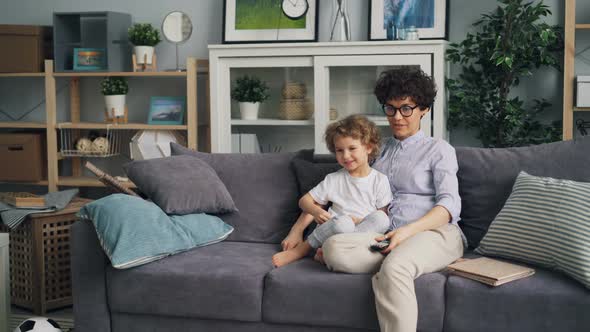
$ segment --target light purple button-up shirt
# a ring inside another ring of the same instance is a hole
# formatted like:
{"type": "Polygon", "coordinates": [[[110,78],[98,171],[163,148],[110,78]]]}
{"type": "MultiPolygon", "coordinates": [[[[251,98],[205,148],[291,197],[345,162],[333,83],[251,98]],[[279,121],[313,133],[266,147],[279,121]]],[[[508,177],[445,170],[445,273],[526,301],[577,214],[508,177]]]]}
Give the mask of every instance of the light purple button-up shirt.
{"type": "Polygon", "coordinates": [[[426,136],[421,130],[402,141],[390,137],[384,142],[382,153],[372,166],[387,176],[389,180],[393,195],[393,199],[389,207],[389,215],[391,222],[390,230],[413,222],[422,217],[436,205],[446,208],[451,215],[451,223],[457,224],[461,209],[461,201],[458,190],[458,181],[457,177],[458,165],[454,148],[446,141],[426,136]]]}

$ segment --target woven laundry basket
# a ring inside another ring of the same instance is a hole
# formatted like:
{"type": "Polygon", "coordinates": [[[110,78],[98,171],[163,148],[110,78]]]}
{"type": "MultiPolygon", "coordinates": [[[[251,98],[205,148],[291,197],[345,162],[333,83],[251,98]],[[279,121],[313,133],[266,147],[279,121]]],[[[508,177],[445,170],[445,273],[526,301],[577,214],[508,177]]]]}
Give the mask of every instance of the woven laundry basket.
{"type": "Polygon", "coordinates": [[[287,82],[283,87],[282,91],[282,95],[283,99],[301,99],[305,98],[306,94],[306,88],[305,84],[297,82],[287,82]]]}
{"type": "Polygon", "coordinates": [[[302,98],[304,99],[285,99],[281,100],[279,110],[279,118],[286,120],[306,120],[310,118],[313,114],[313,110],[308,99],[302,98]]]}

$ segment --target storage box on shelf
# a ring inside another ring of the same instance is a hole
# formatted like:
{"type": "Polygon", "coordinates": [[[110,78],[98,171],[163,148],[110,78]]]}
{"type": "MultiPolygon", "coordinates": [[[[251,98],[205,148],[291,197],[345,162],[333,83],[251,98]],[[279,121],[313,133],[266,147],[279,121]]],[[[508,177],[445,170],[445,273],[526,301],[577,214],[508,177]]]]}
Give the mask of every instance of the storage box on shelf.
{"type": "Polygon", "coordinates": [[[0,24],[0,45],[4,45],[0,54],[0,73],[8,73],[17,72],[30,73],[43,71],[44,60],[53,58],[52,31],[52,27],[43,26],[21,25],[8,25],[0,24]]]}
{"type": "Polygon", "coordinates": [[[32,310],[35,315],[44,315],[49,310],[71,305],[72,301],[70,266],[69,228],[77,219],[76,214],[82,206],[91,201],[87,199],[75,198],[67,207],[59,211],[52,213],[32,214],[20,225],[14,229],[9,231],[6,226],[0,223],[0,231],[10,233],[10,291],[12,302],[15,305],[32,310]]]}
{"type": "Polygon", "coordinates": [[[130,47],[128,43],[127,30],[131,25],[131,14],[106,11],[108,12],[73,12],[53,13],[54,33],[55,72],[73,71],[74,61],[74,48],[91,48],[104,50],[106,59],[106,68],[102,71],[131,71],[131,56],[130,47]]]}
{"type": "Polygon", "coordinates": [[[4,162],[0,162],[0,181],[40,181],[46,177],[47,169],[46,170],[44,135],[37,133],[0,133],[0,159],[4,162]]]}
{"type": "MultiPolygon", "coordinates": [[[[209,83],[208,70],[209,65],[208,60],[200,60],[193,58],[187,58],[187,72],[53,72],[53,61],[49,60],[45,62],[45,73],[34,74],[45,79],[46,110],[46,123],[16,122],[0,122],[0,128],[37,128],[46,130],[47,176],[39,181],[28,181],[29,184],[48,186],[48,191],[57,191],[59,186],[70,187],[103,187],[104,185],[93,176],[83,176],[80,157],[90,156],[75,153],[71,143],[75,143],[76,137],[91,130],[96,130],[104,134],[112,135],[114,143],[121,130],[130,133],[129,137],[138,130],[171,130],[186,134],[187,146],[192,149],[197,149],[198,145],[197,137],[204,138],[198,133],[198,129],[208,132],[208,125],[204,124],[198,125],[197,112],[197,75],[203,75],[207,80],[207,92],[209,83]],[[146,123],[137,123],[117,124],[81,122],[81,114],[80,85],[84,77],[103,77],[105,76],[119,76],[143,78],[177,78],[186,80],[187,110],[186,108],[185,124],[179,125],[150,125],[146,123]],[[57,122],[56,78],[68,78],[70,87],[70,108],[69,122],[57,122]],[[68,176],[60,176],[58,160],[65,158],[72,160],[72,174],[68,176]]],[[[120,151],[119,146],[129,143],[122,140],[111,146],[115,149],[97,155],[103,157],[113,155],[120,151]]],[[[21,77],[22,73],[0,74],[0,78],[21,77]]],[[[208,93],[205,106],[209,107],[208,93]]],[[[133,183],[129,182],[125,186],[134,187],[133,183]]],[[[207,142],[201,145],[208,146],[207,142]]]]}
{"type": "MultiPolygon", "coordinates": [[[[385,135],[391,135],[386,117],[382,113],[381,108],[373,94],[374,85],[381,71],[397,66],[407,66],[418,67],[433,77],[439,91],[445,91],[445,51],[447,42],[442,40],[422,40],[416,41],[355,42],[347,43],[318,43],[209,45],[209,55],[211,66],[211,152],[232,152],[232,134],[255,134],[263,152],[292,151],[304,148],[314,148],[317,153],[328,153],[323,138],[324,130],[330,122],[352,114],[368,115],[380,128],[385,135]],[[236,80],[244,75],[256,76],[270,86],[270,98],[261,104],[258,119],[241,120],[237,102],[232,101],[230,92],[236,80]]],[[[447,138],[445,97],[441,96],[436,99],[431,112],[421,120],[421,128],[428,135],[438,138],[447,138]]]]}

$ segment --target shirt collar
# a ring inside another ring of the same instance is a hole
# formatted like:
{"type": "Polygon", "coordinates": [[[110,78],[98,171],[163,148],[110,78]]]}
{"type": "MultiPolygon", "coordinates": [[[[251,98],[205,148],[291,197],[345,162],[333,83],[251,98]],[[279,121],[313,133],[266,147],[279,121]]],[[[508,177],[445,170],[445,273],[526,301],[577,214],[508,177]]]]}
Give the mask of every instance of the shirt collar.
{"type": "Polygon", "coordinates": [[[423,131],[419,130],[418,132],[411,136],[401,141],[393,137],[393,140],[403,149],[405,149],[410,146],[419,141],[423,138],[425,137],[425,135],[423,131]]]}

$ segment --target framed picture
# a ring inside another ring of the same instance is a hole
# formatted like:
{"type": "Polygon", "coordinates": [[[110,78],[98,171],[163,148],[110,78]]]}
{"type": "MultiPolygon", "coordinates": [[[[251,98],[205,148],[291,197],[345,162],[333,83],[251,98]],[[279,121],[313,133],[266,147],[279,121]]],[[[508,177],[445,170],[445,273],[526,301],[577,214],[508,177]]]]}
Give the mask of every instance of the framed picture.
{"type": "Polygon", "coordinates": [[[258,43],[281,42],[308,42],[317,41],[318,33],[318,0],[224,0],[223,37],[223,43],[258,43]]]}
{"type": "Polygon", "coordinates": [[[417,28],[418,34],[420,39],[447,39],[447,25],[446,21],[448,0],[371,0],[369,14],[369,40],[383,40],[387,39],[387,28],[392,26],[402,26],[406,28],[413,26],[417,28]]]}
{"type": "Polygon", "coordinates": [[[73,61],[73,69],[83,71],[91,71],[106,70],[106,50],[101,48],[74,48],[73,61]]]}
{"type": "Polygon", "coordinates": [[[175,125],[179,125],[183,124],[183,120],[186,107],[186,97],[151,97],[149,117],[148,118],[148,124],[175,125]]]}

